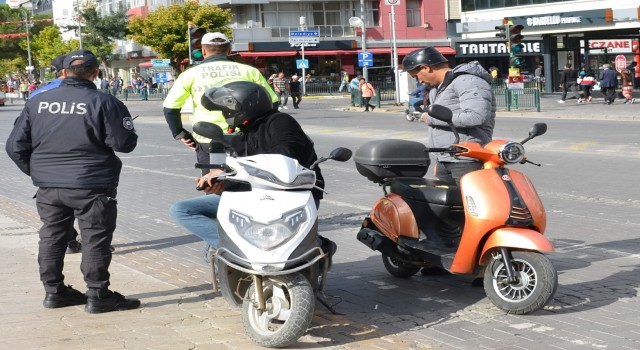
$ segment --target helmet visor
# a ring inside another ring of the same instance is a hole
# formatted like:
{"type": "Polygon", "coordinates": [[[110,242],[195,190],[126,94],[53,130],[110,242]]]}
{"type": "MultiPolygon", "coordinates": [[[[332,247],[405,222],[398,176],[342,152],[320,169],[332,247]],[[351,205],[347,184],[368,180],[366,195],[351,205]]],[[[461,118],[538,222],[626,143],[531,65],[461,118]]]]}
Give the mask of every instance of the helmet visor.
{"type": "Polygon", "coordinates": [[[233,95],[233,90],[224,87],[220,87],[207,90],[205,96],[209,103],[208,104],[213,108],[210,110],[219,110],[225,112],[236,112],[241,110],[241,105],[237,99],[233,95]]]}

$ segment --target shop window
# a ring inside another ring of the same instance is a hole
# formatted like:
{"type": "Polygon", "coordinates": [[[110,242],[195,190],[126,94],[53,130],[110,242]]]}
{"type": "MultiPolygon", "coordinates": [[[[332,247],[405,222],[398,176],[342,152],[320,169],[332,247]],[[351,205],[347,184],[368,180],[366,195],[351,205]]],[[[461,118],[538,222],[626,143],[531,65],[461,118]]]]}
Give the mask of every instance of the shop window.
{"type": "Polygon", "coordinates": [[[407,0],[406,4],[407,22],[407,27],[417,27],[422,26],[422,0],[407,0]]]}
{"type": "MultiPolygon", "coordinates": [[[[365,7],[366,19],[366,27],[376,27],[380,26],[380,1],[378,0],[370,1],[372,0],[368,0],[364,2],[365,7]]],[[[362,18],[360,8],[360,1],[351,1],[351,9],[352,16],[362,18]]]]}

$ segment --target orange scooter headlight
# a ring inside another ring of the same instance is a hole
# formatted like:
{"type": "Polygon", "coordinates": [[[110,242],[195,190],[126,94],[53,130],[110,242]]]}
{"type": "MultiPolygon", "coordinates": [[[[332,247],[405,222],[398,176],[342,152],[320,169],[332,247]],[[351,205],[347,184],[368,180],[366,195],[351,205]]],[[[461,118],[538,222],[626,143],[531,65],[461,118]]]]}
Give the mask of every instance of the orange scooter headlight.
{"type": "Polygon", "coordinates": [[[499,150],[499,156],[505,163],[509,164],[513,164],[521,162],[525,156],[525,150],[522,144],[515,142],[508,142],[501,146],[499,150]]]}

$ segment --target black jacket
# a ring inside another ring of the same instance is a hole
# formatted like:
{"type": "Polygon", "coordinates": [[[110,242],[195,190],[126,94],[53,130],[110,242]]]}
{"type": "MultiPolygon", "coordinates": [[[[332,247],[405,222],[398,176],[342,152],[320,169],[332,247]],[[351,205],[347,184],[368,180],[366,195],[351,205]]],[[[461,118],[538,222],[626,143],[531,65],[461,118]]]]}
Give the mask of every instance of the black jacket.
{"type": "Polygon", "coordinates": [[[564,69],[562,73],[561,72],[560,82],[561,84],[572,83],[577,83],[578,73],[576,70],[570,68],[568,69],[564,69]]]}
{"type": "MultiPolygon", "coordinates": [[[[303,166],[308,168],[318,159],[314,149],[314,143],[304,132],[298,122],[291,115],[275,111],[266,115],[252,120],[250,124],[242,128],[240,133],[232,139],[232,146],[237,151],[239,156],[248,156],[260,154],[281,154],[297,160],[303,166]]],[[[316,182],[319,187],[324,188],[324,181],[319,166],[314,169],[316,173],[316,182]]],[[[314,198],[319,199],[323,197],[323,192],[314,188],[312,191],[314,198]]]]}
{"type": "Polygon", "coordinates": [[[40,187],[67,188],[105,188],[117,186],[122,165],[115,152],[131,152],[136,147],[137,139],[130,113],[123,103],[116,98],[98,91],[92,81],[76,78],[65,78],[59,87],[43,93],[28,101],[15,123],[14,127],[6,143],[6,151],[9,156],[25,174],[30,175],[35,186],[40,187]]]}

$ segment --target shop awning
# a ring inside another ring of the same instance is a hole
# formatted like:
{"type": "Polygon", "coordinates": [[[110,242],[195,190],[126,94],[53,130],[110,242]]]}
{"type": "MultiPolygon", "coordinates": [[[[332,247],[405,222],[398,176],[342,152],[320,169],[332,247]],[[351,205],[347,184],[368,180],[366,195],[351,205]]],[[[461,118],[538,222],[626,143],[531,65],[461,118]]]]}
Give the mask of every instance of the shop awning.
{"type": "Polygon", "coordinates": [[[152,62],[150,61],[146,61],[141,63],[140,64],[139,62],[138,67],[145,68],[149,68],[153,66],[152,62]]]}
{"type": "MultiPolygon", "coordinates": [[[[240,56],[245,57],[270,57],[295,56],[302,50],[283,51],[273,51],[251,52],[247,51],[239,52],[240,56]]],[[[319,50],[305,49],[305,56],[324,56],[347,55],[356,55],[362,51],[358,49],[346,50],[319,50]]],[[[381,48],[368,48],[367,51],[376,54],[391,54],[391,48],[387,47],[383,47],[381,48]]],[[[453,55],[457,52],[452,48],[447,46],[437,46],[436,49],[444,55],[453,55]]],[[[398,47],[398,55],[403,56],[422,47],[398,47]]]]}
{"type": "Polygon", "coordinates": [[[240,56],[245,57],[276,57],[289,56],[293,56],[297,55],[297,51],[293,50],[291,51],[267,51],[257,52],[243,51],[239,52],[240,56]]]}

